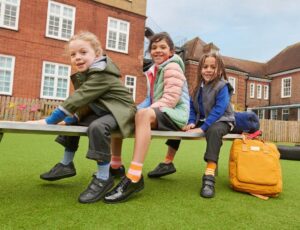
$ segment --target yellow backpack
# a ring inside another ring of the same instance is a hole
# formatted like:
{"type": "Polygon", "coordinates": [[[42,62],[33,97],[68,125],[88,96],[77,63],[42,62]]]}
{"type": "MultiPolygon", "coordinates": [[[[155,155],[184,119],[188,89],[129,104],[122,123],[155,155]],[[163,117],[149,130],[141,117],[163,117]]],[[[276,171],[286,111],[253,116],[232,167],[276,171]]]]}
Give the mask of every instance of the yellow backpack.
{"type": "Polygon", "coordinates": [[[245,192],[263,199],[267,199],[270,197],[277,197],[281,191],[282,193],[282,178],[280,162],[279,163],[280,155],[275,144],[255,139],[243,139],[235,139],[231,147],[229,165],[229,169],[230,185],[232,189],[241,192],[245,192]]]}

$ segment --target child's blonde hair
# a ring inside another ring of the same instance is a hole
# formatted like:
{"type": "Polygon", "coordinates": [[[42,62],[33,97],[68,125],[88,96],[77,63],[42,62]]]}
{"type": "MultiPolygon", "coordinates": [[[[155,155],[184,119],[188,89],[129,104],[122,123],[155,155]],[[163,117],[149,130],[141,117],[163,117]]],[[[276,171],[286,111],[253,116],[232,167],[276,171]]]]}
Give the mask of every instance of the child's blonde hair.
{"type": "Polygon", "coordinates": [[[72,36],[69,41],[68,44],[69,46],[70,42],[71,42],[75,40],[82,40],[90,43],[95,52],[95,53],[97,56],[101,56],[103,53],[102,46],[101,48],[101,43],[95,34],[92,33],[87,31],[82,31],[72,36]]]}

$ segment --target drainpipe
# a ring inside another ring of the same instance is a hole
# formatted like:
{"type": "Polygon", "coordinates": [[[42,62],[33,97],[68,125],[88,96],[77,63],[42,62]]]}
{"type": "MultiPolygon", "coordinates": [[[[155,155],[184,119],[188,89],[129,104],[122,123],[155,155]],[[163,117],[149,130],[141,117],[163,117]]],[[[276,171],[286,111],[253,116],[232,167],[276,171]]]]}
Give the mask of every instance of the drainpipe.
{"type": "Polygon", "coordinates": [[[248,83],[250,77],[248,73],[246,80],[246,84],[245,95],[245,111],[247,111],[248,106],[247,101],[247,97],[248,83]]]}

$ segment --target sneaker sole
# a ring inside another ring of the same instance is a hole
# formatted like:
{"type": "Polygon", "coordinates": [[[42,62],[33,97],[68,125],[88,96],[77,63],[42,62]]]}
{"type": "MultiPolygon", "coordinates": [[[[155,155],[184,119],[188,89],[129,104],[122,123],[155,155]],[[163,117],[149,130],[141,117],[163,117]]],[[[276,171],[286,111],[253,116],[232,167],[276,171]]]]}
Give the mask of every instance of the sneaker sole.
{"type": "Polygon", "coordinates": [[[102,200],[105,202],[103,203],[110,204],[114,204],[126,202],[131,197],[136,193],[137,193],[144,189],[144,186],[142,186],[142,187],[129,194],[127,197],[121,200],[113,201],[103,199],[105,200],[102,200]]]}
{"type": "Polygon", "coordinates": [[[48,181],[54,181],[66,178],[75,176],[77,174],[75,173],[71,173],[73,174],[68,174],[56,177],[47,178],[45,177],[40,176],[40,179],[48,181]]]}

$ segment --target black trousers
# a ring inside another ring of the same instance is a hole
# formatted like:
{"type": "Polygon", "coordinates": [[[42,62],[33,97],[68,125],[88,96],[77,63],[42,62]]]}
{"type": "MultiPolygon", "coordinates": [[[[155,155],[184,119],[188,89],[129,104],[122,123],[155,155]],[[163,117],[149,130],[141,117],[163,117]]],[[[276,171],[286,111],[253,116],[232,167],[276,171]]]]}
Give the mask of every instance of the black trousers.
{"type": "MultiPolygon", "coordinates": [[[[77,124],[83,126],[88,126],[87,134],[89,139],[89,145],[86,157],[94,160],[99,161],[110,162],[111,156],[111,145],[110,147],[111,139],[111,132],[118,129],[118,125],[115,119],[112,114],[106,114],[100,117],[94,114],[88,116],[77,124]]],[[[77,151],[80,138],[79,136],[61,136],[61,135],[56,138],[56,142],[57,142],[64,146],[66,150],[75,152],[77,151]]]]}
{"type": "MultiPolygon", "coordinates": [[[[230,128],[231,128],[229,124],[225,122],[215,122],[215,123],[211,125],[205,134],[207,144],[206,149],[204,156],[204,160],[207,161],[212,161],[218,163],[219,156],[221,147],[223,143],[222,139],[224,135],[228,134],[230,132],[230,128]]],[[[171,147],[177,151],[179,148],[181,140],[174,140],[168,139],[170,140],[167,140],[166,144],[171,147]]]]}

